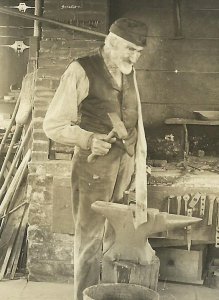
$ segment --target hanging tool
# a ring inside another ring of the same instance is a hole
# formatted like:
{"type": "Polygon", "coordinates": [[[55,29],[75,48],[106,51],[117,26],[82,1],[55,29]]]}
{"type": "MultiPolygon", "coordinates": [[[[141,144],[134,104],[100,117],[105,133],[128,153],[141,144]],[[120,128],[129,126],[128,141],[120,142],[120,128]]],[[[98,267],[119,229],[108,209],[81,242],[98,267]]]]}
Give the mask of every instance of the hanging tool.
{"type": "MultiPolygon", "coordinates": [[[[113,127],[113,128],[110,132],[105,139],[106,142],[109,142],[111,138],[116,136],[117,137],[122,140],[126,138],[128,134],[127,130],[126,129],[124,124],[116,113],[108,113],[108,115],[112,123],[113,127]]],[[[87,160],[89,163],[95,160],[98,156],[94,154],[91,153],[88,157],[87,160]]]]}
{"type": "Polygon", "coordinates": [[[205,213],[206,199],[206,193],[204,193],[201,195],[200,202],[200,216],[203,217],[205,213]]]}
{"type": "MultiPolygon", "coordinates": [[[[185,210],[187,214],[187,216],[192,217],[193,211],[201,196],[201,195],[198,191],[192,198],[189,204],[187,200],[188,198],[185,194],[186,202],[184,198],[185,203],[185,210]]],[[[191,247],[192,240],[191,239],[191,230],[192,230],[191,226],[187,226],[186,230],[186,234],[187,244],[188,251],[190,251],[191,247]]]]}
{"type": "Polygon", "coordinates": [[[27,9],[33,9],[36,7],[31,7],[26,5],[26,3],[21,3],[23,2],[19,3],[19,5],[15,6],[8,6],[6,7],[12,8],[16,8],[21,12],[26,12],[27,9]]]}
{"type": "MultiPolygon", "coordinates": [[[[171,200],[175,198],[175,195],[169,195],[167,199],[167,212],[169,215],[170,211],[171,200]]],[[[166,234],[166,236],[167,238],[169,233],[167,229],[166,234]]]]}
{"type": "Polygon", "coordinates": [[[217,213],[216,226],[216,230],[215,243],[215,247],[218,248],[219,248],[219,197],[216,198],[217,208],[217,213]]]}
{"type": "Polygon", "coordinates": [[[214,194],[212,194],[208,196],[209,203],[209,207],[208,220],[208,225],[212,225],[213,213],[214,204],[216,197],[214,194]]]}
{"type": "Polygon", "coordinates": [[[177,215],[180,215],[181,210],[181,206],[182,196],[178,195],[176,198],[177,202],[177,215]]]}
{"type": "Polygon", "coordinates": [[[194,210],[194,208],[198,202],[201,196],[201,195],[198,191],[192,198],[189,204],[187,205],[194,210]]]}
{"type": "MultiPolygon", "coordinates": [[[[192,240],[191,237],[191,232],[192,228],[190,224],[189,226],[186,227],[186,231],[187,247],[188,251],[190,251],[191,247],[192,240]]],[[[193,210],[192,208],[188,208],[187,211],[187,215],[188,217],[192,217],[193,210]]]]}
{"type": "Polygon", "coordinates": [[[188,202],[190,199],[190,198],[189,194],[185,194],[184,196],[183,194],[184,205],[185,211],[185,215],[187,215],[188,203],[188,202]]]}
{"type": "Polygon", "coordinates": [[[14,44],[10,45],[0,45],[0,47],[9,47],[13,49],[14,49],[14,50],[18,55],[22,53],[23,53],[23,51],[31,47],[28,47],[30,46],[25,45],[23,41],[15,41],[14,44]]]}
{"type": "Polygon", "coordinates": [[[168,195],[167,202],[167,212],[169,215],[170,211],[171,200],[175,198],[175,195],[170,195],[169,197],[168,195]]]}

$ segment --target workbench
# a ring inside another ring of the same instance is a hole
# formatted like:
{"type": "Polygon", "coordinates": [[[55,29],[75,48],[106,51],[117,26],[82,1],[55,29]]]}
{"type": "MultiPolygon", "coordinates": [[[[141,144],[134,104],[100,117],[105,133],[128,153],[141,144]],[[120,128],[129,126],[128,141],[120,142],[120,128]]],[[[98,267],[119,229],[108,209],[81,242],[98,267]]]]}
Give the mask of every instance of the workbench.
{"type": "MultiPolygon", "coordinates": [[[[218,239],[216,242],[216,230],[218,219],[218,210],[219,206],[218,202],[219,196],[219,158],[211,157],[189,157],[186,162],[176,162],[168,163],[162,167],[152,167],[152,172],[148,179],[148,207],[158,208],[161,211],[176,214],[186,215],[185,202],[183,196],[188,195],[189,201],[188,199],[187,208],[191,208],[190,205],[193,206],[192,211],[192,216],[201,218],[203,220],[196,225],[192,226],[191,235],[192,244],[218,244],[218,239]],[[200,198],[192,203],[192,199],[196,195],[200,198]]],[[[163,233],[160,234],[159,238],[152,239],[152,244],[158,246],[182,245],[186,245],[186,237],[187,231],[184,229],[178,229],[173,232],[163,233]]]]}

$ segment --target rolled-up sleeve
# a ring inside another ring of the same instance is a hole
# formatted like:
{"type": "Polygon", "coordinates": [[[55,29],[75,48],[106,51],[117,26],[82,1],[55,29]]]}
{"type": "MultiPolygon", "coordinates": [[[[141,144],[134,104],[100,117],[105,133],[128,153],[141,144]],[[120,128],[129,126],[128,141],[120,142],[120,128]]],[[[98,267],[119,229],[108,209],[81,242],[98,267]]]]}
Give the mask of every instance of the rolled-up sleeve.
{"type": "Polygon", "coordinates": [[[49,138],[59,143],[67,145],[72,146],[76,145],[83,149],[87,149],[89,139],[93,132],[86,131],[79,127],[79,117],[78,108],[81,102],[87,97],[89,88],[89,82],[85,72],[78,62],[72,62],[69,66],[61,78],[60,83],[52,100],[47,111],[43,124],[43,128],[48,138],[49,138]]]}

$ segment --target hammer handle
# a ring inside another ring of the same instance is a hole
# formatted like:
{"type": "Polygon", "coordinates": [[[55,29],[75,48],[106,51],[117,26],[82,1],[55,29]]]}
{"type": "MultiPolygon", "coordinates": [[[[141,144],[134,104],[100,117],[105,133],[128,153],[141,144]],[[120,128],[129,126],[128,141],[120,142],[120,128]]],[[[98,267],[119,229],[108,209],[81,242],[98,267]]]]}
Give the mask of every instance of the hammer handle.
{"type": "MultiPolygon", "coordinates": [[[[92,153],[88,156],[87,160],[89,164],[91,162],[95,160],[96,160],[99,155],[98,155],[92,153]]],[[[114,129],[112,129],[108,134],[106,138],[105,137],[104,141],[109,142],[112,137],[113,137],[115,133],[114,129]]]]}

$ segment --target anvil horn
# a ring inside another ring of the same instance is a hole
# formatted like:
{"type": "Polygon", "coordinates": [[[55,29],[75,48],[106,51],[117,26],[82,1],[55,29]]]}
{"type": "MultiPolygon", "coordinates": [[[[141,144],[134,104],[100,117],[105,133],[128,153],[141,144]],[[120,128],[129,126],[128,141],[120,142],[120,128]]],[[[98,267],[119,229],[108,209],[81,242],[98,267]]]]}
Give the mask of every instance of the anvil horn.
{"type": "Polygon", "coordinates": [[[167,216],[167,230],[171,230],[177,228],[181,228],[186,227],[193,224],[200,222],[202,219],[194,217],[183,216],[181,215],[177,215],[165,213],[159,213],[162,214],[166,214],[167,216]]]}

